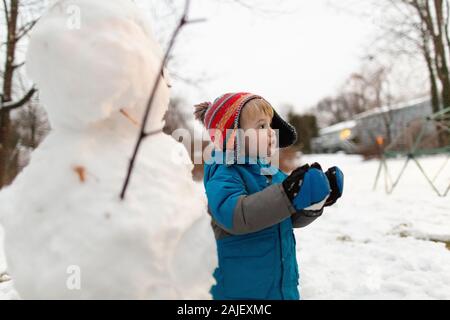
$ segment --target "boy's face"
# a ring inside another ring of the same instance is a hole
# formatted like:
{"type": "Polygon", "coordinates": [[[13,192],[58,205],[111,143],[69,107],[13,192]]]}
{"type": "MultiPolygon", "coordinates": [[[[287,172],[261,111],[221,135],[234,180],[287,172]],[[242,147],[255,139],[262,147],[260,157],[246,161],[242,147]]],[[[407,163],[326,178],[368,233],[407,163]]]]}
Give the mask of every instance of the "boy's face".
{"type": "Polygon", "coordinates": [[[246,112],[245,106],[241,115],[241,128],[244,132],[245,148],[241,148],[241,150],[245,150],[245,155],[252,157],[258,157],[263,158],[272,156],[275,152],[276,148],[276,134],[270,125],[272,120],[271,117],[262,112],[246,112]]]}

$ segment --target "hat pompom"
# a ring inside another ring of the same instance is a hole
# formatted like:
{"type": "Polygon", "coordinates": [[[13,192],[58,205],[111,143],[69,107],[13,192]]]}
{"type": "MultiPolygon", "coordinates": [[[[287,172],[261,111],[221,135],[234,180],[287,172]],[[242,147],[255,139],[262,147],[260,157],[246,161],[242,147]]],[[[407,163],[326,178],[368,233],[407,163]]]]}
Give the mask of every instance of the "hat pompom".
{"type": "Polygon", "coordinates": [[[194,106],[195,109],[194,114],[195,118],[203,123],[204,123],[205,116],[208,109],[211,107],[212,103],[210,102],[204,102],[194,106]]]}

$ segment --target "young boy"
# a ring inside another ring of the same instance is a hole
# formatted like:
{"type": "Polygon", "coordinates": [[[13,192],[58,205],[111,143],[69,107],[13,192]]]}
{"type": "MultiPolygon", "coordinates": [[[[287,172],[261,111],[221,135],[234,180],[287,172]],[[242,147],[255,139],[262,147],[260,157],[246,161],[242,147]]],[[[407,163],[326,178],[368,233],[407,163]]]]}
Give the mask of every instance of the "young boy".
{"type": "Polygon", "coordinates": [[[307,165],[298,168],[289,176],[269,164],[270,157],[274,154],[277,141],[282,149],[295,143],[297,136],[295,129],[281,118],[267,101],[261,97],[250,93],[242,92],[222,95],[213,102],[196,105],[195,117],[201,121],[208,130],[214,145],[210,160],[204,166],[204,181],[208,202],[208,211],[213,219],[211,223],[217,243],[218,266],[214,272],[216,283],[210,291],[214,299],[271,299],[296,300],[301,299],[298,290],[299,274],[296,256],[296,244],[293,228],[305,227],[322,214],[324,206],[330,206],[342,195],[343,181],[342,171],[335,167],[331,168],[324,174],[319,164],[307,165]]]}

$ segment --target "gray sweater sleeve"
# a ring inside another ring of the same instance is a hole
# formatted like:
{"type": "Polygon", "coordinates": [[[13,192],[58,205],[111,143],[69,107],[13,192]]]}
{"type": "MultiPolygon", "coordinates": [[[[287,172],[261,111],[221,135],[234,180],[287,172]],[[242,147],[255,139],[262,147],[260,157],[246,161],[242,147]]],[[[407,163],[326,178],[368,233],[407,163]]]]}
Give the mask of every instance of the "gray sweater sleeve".
{"type": "Polygon", "coordinates": [[[249,195],[243,195],[239,197],[238,201],[233,213],[233,229],[223,228],[228,232],[234,235],[251,233],[259,231],[281,222],[287,218],[291,217],[296,211],[291,202],[285,193],[283,187],[278,184],[274,184],[259,192],[249,195]]]}
{"type": "Polygon", "coordinates": [[[302,210],[295,213],[291,216],[291,217],[293,228],[302,228],[307,226],[313,222],[319,217],[322,215],[324,209],[322,208],[321,210],[315,211],[302,210]]]}

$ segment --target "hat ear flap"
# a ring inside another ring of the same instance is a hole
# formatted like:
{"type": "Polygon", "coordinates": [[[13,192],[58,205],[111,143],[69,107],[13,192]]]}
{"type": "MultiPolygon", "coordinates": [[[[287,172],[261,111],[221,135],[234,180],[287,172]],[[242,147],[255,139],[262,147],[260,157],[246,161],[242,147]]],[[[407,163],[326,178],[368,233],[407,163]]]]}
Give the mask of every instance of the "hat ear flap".
{"type": "Polygon", "coordinates": [[[281,148],[285,148],[290,146],[294,144],[297,140],[297,132],[295,128],[283,119],[279,115],[274,109],[274,114],[271,125],[272,129],[278,130],[278,134],[279,146],[281,148]]]}

